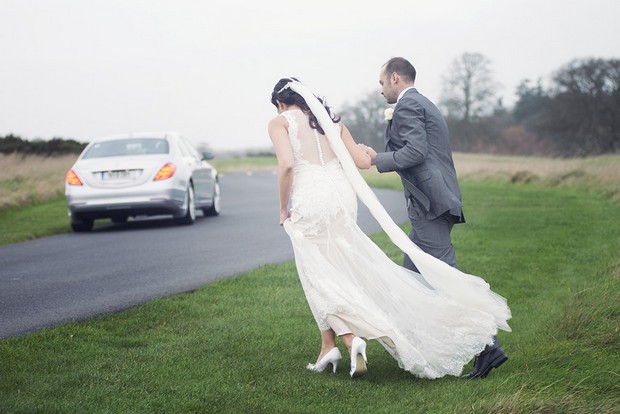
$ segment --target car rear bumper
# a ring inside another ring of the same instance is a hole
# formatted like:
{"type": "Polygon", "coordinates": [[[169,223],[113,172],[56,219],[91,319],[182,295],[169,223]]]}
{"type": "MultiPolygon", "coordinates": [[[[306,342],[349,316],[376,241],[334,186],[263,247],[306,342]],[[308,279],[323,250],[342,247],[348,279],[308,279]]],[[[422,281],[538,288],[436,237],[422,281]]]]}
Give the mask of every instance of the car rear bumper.
{"type": "Polygon", "coordinates": [[[175,216],[184,214],[185,192],[171,189],[162,194],[146,194],[129,196],[117,195],[111,197],[103,193],[98,196],[89,195],[88,197],[81,197],[78,195],[67,194],[66,197],[69,215],[78,219],[87,219],[110,218],[124,216],[151,215],[156,215],[171,214],[175,216]]]}

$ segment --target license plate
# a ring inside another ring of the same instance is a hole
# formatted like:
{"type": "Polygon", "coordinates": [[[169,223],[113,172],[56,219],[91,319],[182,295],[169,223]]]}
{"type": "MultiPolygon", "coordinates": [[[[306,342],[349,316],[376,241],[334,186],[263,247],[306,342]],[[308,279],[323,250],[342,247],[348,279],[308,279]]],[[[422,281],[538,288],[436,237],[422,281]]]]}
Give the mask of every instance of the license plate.
{"type": "Polygon", "coordinates": [[[103,171],[99,173],[101,181],[109,181],[130,180],[135,179],[139,177],[141,170],[116,170],[114,171],[103,171]]]}

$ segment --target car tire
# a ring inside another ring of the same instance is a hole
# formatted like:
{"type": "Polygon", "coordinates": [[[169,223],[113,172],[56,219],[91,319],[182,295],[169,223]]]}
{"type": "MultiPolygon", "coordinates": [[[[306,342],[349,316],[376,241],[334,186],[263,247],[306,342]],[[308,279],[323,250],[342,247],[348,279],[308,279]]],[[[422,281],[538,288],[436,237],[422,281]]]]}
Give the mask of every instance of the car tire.
{"type": "Polygon", "coordinates": [[[190,225],[194,223],[196,219],[196,211],[194,191],[192,184],[187,189],[185,201],[186,209],[184,216],[176,219],[175,220],[176,223],[182,225],[190,225]]]}
{"type": "Polygon", "coordinates": [[[87,232],[92,230],[94,224],[94,220],[90,219],[83,219],[81,220],[72,220],[70,224],[71,224],[71,227],[74,232],[87,232]]]}
{"type": "Polygon", "coordinates": [[[213,203],[210,207],[203,209],[204,216],[216,216],[220,214],[221,210],[221,190],[220,186],[219,181],[216,180],[214,187],[213,196],[213,203]]]}

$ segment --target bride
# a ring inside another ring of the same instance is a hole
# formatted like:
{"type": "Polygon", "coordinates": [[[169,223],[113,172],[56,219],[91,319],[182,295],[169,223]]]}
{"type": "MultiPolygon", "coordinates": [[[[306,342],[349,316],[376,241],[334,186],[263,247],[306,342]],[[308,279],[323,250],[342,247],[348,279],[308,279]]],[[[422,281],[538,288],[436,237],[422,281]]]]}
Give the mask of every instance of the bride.
{"type": "Polygon", "coordinates": [[[271,100],[279,114],[269,122],[268,130],[278,159],[278,182],[280,198],[280,221],[292,242],[298,274],[311,311],[321,332],[322,346],[316,362],[306,367],[312,371],[335,370],[342,357],[336,342],[337,335],[350,353],[350,376],[354,378],[367,373],[366,343],[362,338],[378,340],[402,368],[421,378],[437,378],[447,375],[460,375],[463,367],[493,341],[498,329],[510,331],[507,321],[511,315],[505,299],[491,291],[488,284],[481,278],[463,273],[425,253],[394,223],[359,173],[357,168],[368,169],[375,154],[372,148],[356,143],[346,127],[324,103],[295,78],[285,78],[278,81],[272,92],[271,100]],[[365,235],[357,225],[357,197],[364,203],[394,243],[410,257],[421,273],[417,273],[396,264],[365,235]]]}

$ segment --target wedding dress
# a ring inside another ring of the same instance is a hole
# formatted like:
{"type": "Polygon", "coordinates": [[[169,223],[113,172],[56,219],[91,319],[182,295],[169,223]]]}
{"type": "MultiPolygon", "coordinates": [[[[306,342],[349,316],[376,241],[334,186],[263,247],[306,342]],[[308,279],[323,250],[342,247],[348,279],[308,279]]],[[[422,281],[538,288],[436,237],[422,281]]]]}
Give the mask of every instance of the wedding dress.
{"type": "Polygon", "coordinates": [[[447,375],[460,375],[464,366],[490,343],[498,328],[510,330],[506,322],[511,316],[504,299],[490,290],[488,284],[478,277],[465,274],[417,250],[408,252],[423,274],[411,271],[393,262],[357,225],[357,201],[356,192],[326,136],[309,126],[308,116],[300,110],[290,110],[282,113],[288,122],[288,131],[295,162],[293,187],[291,197],[291,215],[283,224],[292,242],[298,274],[309,306],[320,330],[333,329],[337,335],[352,333],[360,337],[378,340],[402,368],[421,378],[437,378],[447,375]]]}

